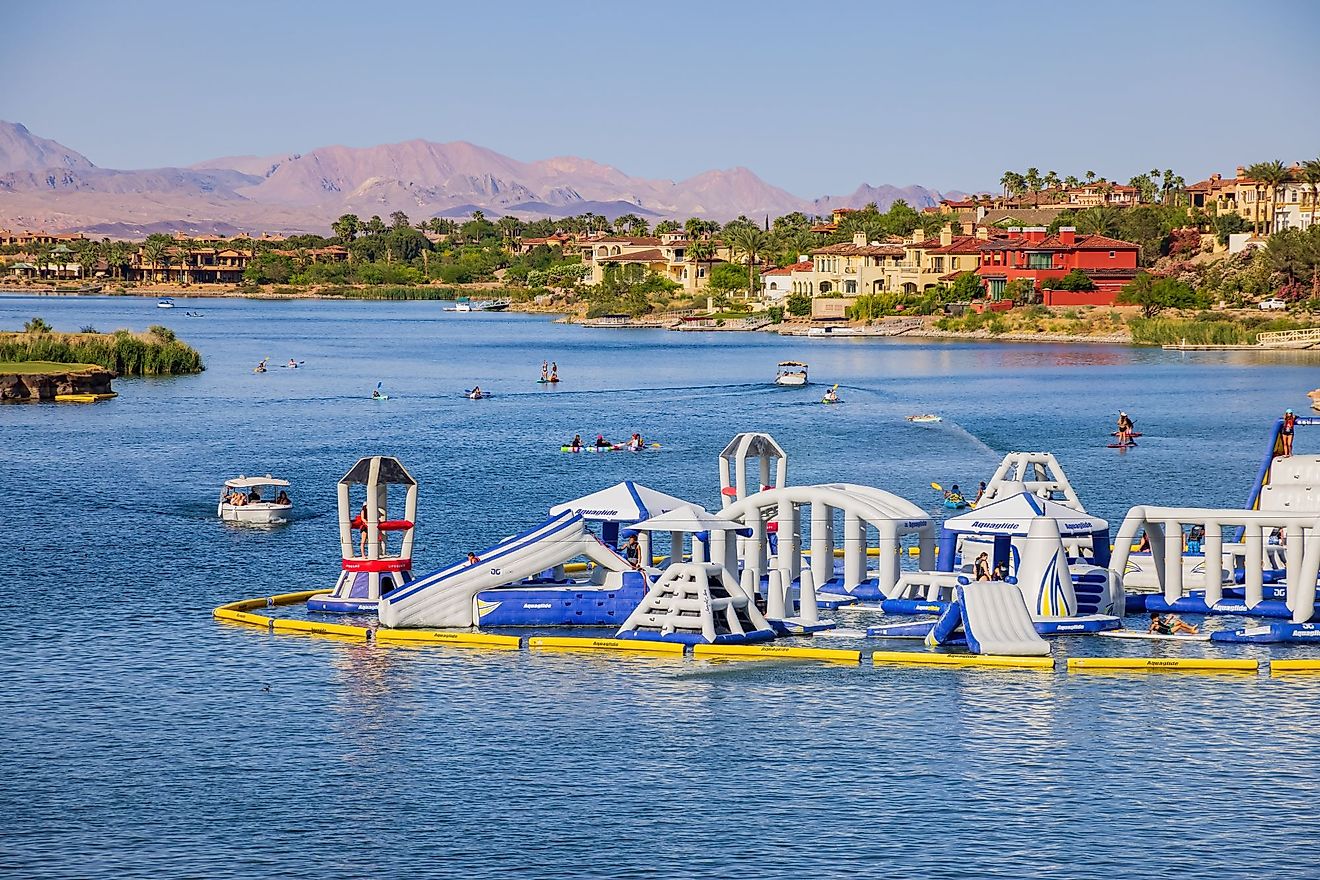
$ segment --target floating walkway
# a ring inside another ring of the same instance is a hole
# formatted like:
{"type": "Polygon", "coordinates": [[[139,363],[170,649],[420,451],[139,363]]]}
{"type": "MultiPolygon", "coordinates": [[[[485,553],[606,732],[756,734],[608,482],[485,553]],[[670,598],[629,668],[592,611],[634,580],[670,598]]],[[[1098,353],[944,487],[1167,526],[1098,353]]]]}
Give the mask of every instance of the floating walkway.
{"type": "MultiPolygon", "coordinates": [[[[809,661],[835,665],[861,666],[866,662],[864,650],[774,644],[700,644],[689,647],[681,643],[605,637],[567,636],[523,636],[446,630],[375,628],[302,619],[265,616],[256,610],[305,604],[309,598],[330,592],[326,589],[239,600],[213,609],[215,620],[262,629],[274,634],[295,634],[390,646],[440,646],[512,651],[560,651],[643,655],[648,657],[724,661],[809,661]]],[[[1290,658],[1261,661],[1249,658],[1166,657],[1030,657],[983,655],[932,651],[875,651],[869,653],[871,667],[915,666],[954,669],[981,668],[992,670],[1083,673],[1214,673],[1320,674],[1320,658],[1290,658]]]]}

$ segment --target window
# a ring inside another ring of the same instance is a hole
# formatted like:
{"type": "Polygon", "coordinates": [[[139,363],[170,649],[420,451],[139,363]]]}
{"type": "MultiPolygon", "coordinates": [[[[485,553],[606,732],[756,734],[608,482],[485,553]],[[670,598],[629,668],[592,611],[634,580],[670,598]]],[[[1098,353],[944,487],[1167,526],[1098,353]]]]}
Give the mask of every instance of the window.
{"type": "Polygon", "coordinates": [[[1027,256],[1027,269],[1048,269],[1053,268],[1053,255],[1048,252],[1030,252],[1027,256]]]}
{"type": "Polygon", "coordinates": [[[933,257],[933,270],[939,272],[944,272],[944,257],[933,257]]]}
{"type": "Polygon", "coordinates": [[[848,280],[844,282],[845,293],[850,294],[856,294],[857,290],[857,285],[855,280],[848,280]]]}
{"type": "Polygon", "coordinates": [[[1112,250],[1109,253],[1109,258],[1113,260],[1116,256],[1116,251],[1112,250]]]}

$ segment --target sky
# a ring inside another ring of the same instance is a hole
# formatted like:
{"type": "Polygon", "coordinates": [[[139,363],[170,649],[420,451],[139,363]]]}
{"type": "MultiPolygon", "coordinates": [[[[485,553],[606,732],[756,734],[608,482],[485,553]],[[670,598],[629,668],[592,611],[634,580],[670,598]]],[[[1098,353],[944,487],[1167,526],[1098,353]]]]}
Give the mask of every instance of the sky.
{"type": "Polygon", "coordinates": [[[111,169],[184,165],[219,156],[303,152],[330,144],[365,146],[415,139],[469,141],[525,161],[563,155],[585,156],[636,176],[680,179],[714,168],[743,167],[803,198],[850,192],[863,182],[967,190],[996,190],[1003,171],[1036,168],[1081,176],[1088,170],[1120,182],[1152,168],[1171,168],[1190,182],[1256,161],[1320,156],[1320,3],[1315,0],[1038,2],[796,2],[533,3],[341,2],[62,2],[40,3],[6,2],[0,18],[0,119],[20,122],[111,169]]]}

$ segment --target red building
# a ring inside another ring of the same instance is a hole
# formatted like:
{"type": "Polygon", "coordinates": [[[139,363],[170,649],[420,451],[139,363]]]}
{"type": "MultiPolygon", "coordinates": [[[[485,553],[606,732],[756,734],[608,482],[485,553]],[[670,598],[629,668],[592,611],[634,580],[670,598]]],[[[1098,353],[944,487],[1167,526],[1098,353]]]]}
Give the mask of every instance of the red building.
{"type": "Polygon", "coordinates": [[[1062,227],[1055,235],[1049,235],[1043,226],[1009,230],[1008,236],[983,242],[979,247],[978,273],[985,282],[991,300],[1002,298],[1007,283],[1021,279],[1030,280],[1041,294],[1044,305],[1112,305],[1120,289],[1136,276],[1139,251],[1137,244],[1097,235],[1078,235],[1073,227],[1062,227]],[[1052,291],[1049,282],[1062,278],[1074,270],[1080,270],[1090,277],[1097,289],[1087,292],[1052,291]]]}

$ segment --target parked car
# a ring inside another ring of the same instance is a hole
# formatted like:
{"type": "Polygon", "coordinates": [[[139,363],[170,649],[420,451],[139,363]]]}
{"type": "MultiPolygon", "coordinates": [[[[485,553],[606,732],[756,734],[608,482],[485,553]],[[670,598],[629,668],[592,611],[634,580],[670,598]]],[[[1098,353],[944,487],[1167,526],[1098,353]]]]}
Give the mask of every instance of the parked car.
{"type": "Polygon", "coordinates": [[[1283,300],[1276,298],[1270,298],[1259,303],[1260,310],[1281,310],[1286,309],[1287,305],[1283,300]]]}

